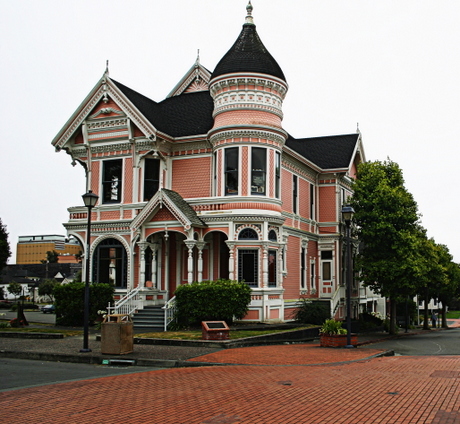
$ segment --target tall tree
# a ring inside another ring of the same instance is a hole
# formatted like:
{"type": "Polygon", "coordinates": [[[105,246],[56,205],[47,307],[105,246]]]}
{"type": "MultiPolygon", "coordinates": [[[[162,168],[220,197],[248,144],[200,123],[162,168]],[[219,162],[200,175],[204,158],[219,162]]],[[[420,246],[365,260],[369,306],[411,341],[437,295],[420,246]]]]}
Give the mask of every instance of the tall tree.
{"type": "Polygon", "coordinates": [[[356,230],[362,246],[356,259],[356,263],[360,270],[363,283],[378,293],[390,299],[390,333],[396,333],[396,300],[415,294],[415,276],[417,272],[418,246],[421,228],[419,224],[418,207],[412,195],[406,190],[401,169],[395,162],[388,160],[383,162],[378,161],[362,163],[358,166],[357,179],[353,186],[354,190],[350,203],[355,210],[354,220],[357,225],[356,230]]]}
{"type": "Polygon", "coordinates": [[[41,296],[48,296],[51,302],[54,302],[54,293],[55,287],[60,285],[60,284],[57,280],[53,279],[47,279],[45,280],[39,284],[38,290],[38,294],[41,296]]]}
{"type": "Polygon", "coordinates": [[[10,246],[8,240],[8,234],[6,230],[6,225],[3,225],[3,224],[0,218],[0,270],[3,269],[6,265],[8,260],[11,255],[10,246]]]}
{"type": "Polygon", "coordinates": [[[52,251],[48,251],[46,252],[47,258],[46,260],[41,260],[41,261],[43,264],[48,263],[58,263],[59,257],[59,253],[54,250],[52,251]]]}

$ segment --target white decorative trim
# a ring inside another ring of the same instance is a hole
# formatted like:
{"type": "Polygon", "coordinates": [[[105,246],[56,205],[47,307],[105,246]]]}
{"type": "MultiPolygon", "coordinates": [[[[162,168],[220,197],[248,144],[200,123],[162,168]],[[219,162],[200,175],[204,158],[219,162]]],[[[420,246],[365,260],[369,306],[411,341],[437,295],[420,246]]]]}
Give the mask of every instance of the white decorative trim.
{"type": "Polygon", "coordinates": [[[99,133],[89,134],[88,137],[89,140],[106,138],[115,137],[119,137],[119,138],[123,137],[127,137],[130,133],[126,130],[126,131],[111,132],[107,132],[99,133]]]}
{"type": "Polygon", "coordinates": [[[112,113],[114,113],[118,115],[124,115],[124,113],[122,111],[115,109],[111,107],[106,107],[108,108],[103,108],[98,111],[94,114],[89,117],[90,119],[94,119],[98,117],[98,116],[102,114],[105,115],[112,113]]]}
{"type": "Polygon", "coordinates": [[[114,119],[97,121],[98,122],[91,121],[87,121],[86,124],[88,128],[88,130],[94,130],[112,128],[121,127],[126,127],[128,123],[128,119],[126,118],[122,118],[118,119],[114,119]]]}
{"type": "Polygon", "coordinates": [[[237,129],[239,130],[230,130],[220,131],[210,136],[210,141],[213,145],[221,141],[232,139],[235,142],[244,142],[241,140],[234,140],[237,139],[249,138],[262,139],[266,139],[274,142],[279,144],[279,145],[283,146],[287,138],[287,133],[286,138],[273,132],[247,129],[245,130],[237,129]]]}

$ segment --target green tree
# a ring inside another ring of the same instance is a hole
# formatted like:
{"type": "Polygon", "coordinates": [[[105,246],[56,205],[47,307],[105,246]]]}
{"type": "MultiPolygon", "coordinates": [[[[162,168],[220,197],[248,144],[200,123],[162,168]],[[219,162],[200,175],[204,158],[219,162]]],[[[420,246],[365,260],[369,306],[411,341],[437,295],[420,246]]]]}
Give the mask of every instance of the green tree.
{"type": "Polygon", "coordinates": [[[54,302],[54,291],[56,286],[60,285],[60,283],[54,279],[47,279],[40,283],[40,284],[38,288],[38,294],[41,296],[48,296],[51,302],[54,302]]]}
{"type": "Polygon", "coordinates": [[[48,251],[46,252],[47,258],[46,260],[41,260],[42,263],[58,263],[59,257],[59,253],[54,250],[52,251],[48,251]]]}
{"type": "Polygon", "coordinates": [[[22,287],[21,284],[16,282],[17,281],[12,280],[8,285],[7,289],[9,293],[15,296],[15,300],[16,300],[17,296],[21,295],[22,291],[22,287]]]}
{"type": "Polygon", "coordinates": [[[0,218],[0,270],[4,268],[6,265],[8,260],[11,255],[10,244],[9,246],[8,238],[8,234],[6,230],[6,225],[3,225],[3,224],[0,218]]]}
{"type": "Polygon", "coordinates": [[[447,306],[450,300],[455,297],[460,284],[460,268],[458,264],[453,262],[453,258],[446,245],[439,244],[437,245],[438,255],[438,263],[442,266],[444,275],[445,277],[443,283],[437,289],[436,297],[442,302],[442,327],[446,328],[448,327],[446,318],[447,306]]]}
{"type": "Polygon", "coordinates": [[[362,163],[358,166],[357,179],[353,186],[354,192],[350,203],[355,211],[354,220],[357,225],[356,231],[362,247],[356,259],[356,264],[361,273],[361,277],[364,284],[376,292],[390,299],[390,334],[396,333],[396,306],[398,299],[404,299],[409,295],[414,295],[416,291],[416,276],[418,272],[419,252],[418,248],[421,229],[419,222],[418,207],[412,195],[405,189],[402,171],[395,162],[388,160],[383,162],[378,161],[362,163]]]}

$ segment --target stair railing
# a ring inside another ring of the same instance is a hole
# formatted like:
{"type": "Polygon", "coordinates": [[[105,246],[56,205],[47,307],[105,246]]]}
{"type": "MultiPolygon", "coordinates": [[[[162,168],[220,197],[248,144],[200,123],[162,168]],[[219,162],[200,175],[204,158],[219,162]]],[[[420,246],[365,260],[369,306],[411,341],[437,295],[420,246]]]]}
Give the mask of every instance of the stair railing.
{"type": "Polygon", "coordinates": [[[331,311],[331,317],[334,317],[336,312],[339,307],[342,300],[344,296],[344,286],[339,285],[333,295],[330,303],[331,311]]]}
{"type": "Polygon", "coordinates": [[[164,331],[167,331],[168,325],[174,320],[177,309],[176,304],[176,299],[174,295],[162,308],[165,312],[164,319],[164,331]]]}
{"type": "Polygon", "coordinates": [[[133,315],[135,311],[143,308],[140,292],[140,287],[136,287],[120,299],[114,303],[114,306],[110,306],[110,302],[107,309],[109,315],[116,314],[133,315]]]}

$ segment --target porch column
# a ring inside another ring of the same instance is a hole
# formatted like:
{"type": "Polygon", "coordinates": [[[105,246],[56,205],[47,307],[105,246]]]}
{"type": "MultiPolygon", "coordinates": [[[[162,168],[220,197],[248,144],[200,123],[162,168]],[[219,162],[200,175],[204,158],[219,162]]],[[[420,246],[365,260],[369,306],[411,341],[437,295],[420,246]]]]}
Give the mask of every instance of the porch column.
{"type": "Polygon", "coordinates": [[[152,283],[153,288],[157,289],[157,281],[158,283],[157,274],[157,252],[159,248],[159,244],[157,243],[149,243],[149,248],[151,249],[152,253],[151,269],[152,271],[151,275],[152,283]]]}
{"type": "Polygon", "coordinates": [[[194,240],[186,240],[184,242],[188,249],[188,284],[191,284],[193,281],[193,249],[195,246],[197,242],[194,240]]]}
{"type": "Polygon", "coordinates": [[[227,246],[228,244],[229,250],[229,279],[231,280],[235,280],[235,267],[234,248],[235,246],[233,242],[230,242],[226,241],[227,246]]]}
{"type": "Polygon", "coordinates": [[[144,289],[146,280],[145,277],[145,252],[148,246],[148,242],[139,242],[136,244],[138,244],[140,251],[140,276],[139,287],[144,289]]]}
{"type": "Polygon", "coordinates": [[[262,247],[263,256],[262,259],[262,271],[263,269],[262,278],[262,287],[267,289],[268,285],[268,244],[264,244],[262,247]]]}
{"type": "Polygon", "coordinates": [[[198,251],[197,272],[198,270],[197,281],[202,283],[203,279],[203,259],[202,255],[203,247],[204,249],[206,243],[204,242],[197,242],[196,244],[198,251]]]}

